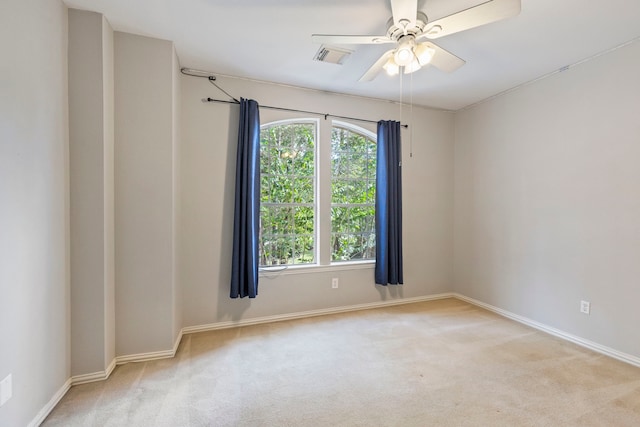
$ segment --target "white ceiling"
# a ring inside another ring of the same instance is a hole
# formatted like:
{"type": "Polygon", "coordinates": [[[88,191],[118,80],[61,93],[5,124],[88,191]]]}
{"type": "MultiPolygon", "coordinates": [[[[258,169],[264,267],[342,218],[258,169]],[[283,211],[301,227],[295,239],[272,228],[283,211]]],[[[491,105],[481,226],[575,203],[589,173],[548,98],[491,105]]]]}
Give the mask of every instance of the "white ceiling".
{"type": "MultiPolygon", "coordinates": [[[[410,75],[390,77],[382,73],[373,82],[359,83],[359,78],[390,45],[352,45],[353,52],[341,66],[312,60],[320,46],[311,41],[311,33],[384,35],[392,12],[388,0],[64,0],[68,6],[103,13],[114,29],[174,41],[181,66],[212,71],[219,75],[228,75],[322,90],[399,101],[401,96],[404,102],[450,110],[457,110],[640,37],[640,0],[587,1],[583,0],[522,0],[522,11],[516,17],[438,39],[435,43],[467,61],[463,67],[448,75],[430,66],[410,75]]],[[[483,2],[483,0],[418,0],[419,9],[433,20],[483,2]]]]}

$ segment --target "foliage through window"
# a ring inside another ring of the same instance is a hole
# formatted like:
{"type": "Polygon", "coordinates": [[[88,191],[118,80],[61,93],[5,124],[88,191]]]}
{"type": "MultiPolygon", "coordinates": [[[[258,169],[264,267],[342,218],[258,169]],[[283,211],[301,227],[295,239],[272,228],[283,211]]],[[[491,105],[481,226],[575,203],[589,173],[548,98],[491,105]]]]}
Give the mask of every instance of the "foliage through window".
{"type": "Polygon", "coordinates": [[[331,147],[332,195],[331,215],[332,229],[331,237],[332,251],[332,261],[341,261],[359,259],[375,259],[375,182],[376,160],[376,144],[373,139],[344,127],[336,127],[332,129],[331,147]]]}
{"type": "Polygon", "coordinates": [[[315,159],[315,139],[316,131],[314,123],[286,123],[261,128],[261,197],[260,264],[266,266],[288,264],[300,264],[313,263],[315,259],[315,159]]]}
{"type": "Polygon", "coordinates": [[[372,134],[346,124],[334,123],[330,134],[322,135],[325,139],[318,141],[317,121],[309,120],[276,122],[263,126],[261,130],[261,171],[260,266],[312,264],[326,264],[332,262],[373,259],[375,255],[374,202],[375,192],[376,144],[372,134]],[[318,193],[332,197],[318,204],[318,193]],[[330,228],[318,230],[319,224],[330,224],[330,228]],[[321,143],[326,148],[320,149],[321,143]]]}

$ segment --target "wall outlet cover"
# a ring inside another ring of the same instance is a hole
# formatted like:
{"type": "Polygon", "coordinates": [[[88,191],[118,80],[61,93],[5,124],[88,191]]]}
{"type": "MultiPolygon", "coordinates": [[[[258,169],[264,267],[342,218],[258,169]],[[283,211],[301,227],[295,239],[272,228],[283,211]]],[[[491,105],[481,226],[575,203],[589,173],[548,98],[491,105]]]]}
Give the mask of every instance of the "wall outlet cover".
{"type": "Polygon", "coordinates": [[[590,314],[590,302],[586,301],[583,300],[582,302],[581,300],[580,311],[585,314],[590,314]]]}

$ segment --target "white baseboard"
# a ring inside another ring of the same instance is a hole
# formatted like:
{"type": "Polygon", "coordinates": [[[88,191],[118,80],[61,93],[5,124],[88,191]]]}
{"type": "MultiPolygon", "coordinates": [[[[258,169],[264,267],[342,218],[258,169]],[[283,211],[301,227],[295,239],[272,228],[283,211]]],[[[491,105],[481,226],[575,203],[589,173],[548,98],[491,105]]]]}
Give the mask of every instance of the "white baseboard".
{"type": "Polygon", "coordinates": [[[236,327],[253,325],[320,316],[324,315],[341,313],[369,309],[420,302],[436,300],[455,297],[453,293],[442,293],[433,295],[417,297],[397,299],[345,306],[291,313],[230,321],[218,322],[209,324],[186,327],[182,330],[184,334],[188,334],[200,332],[232,328],[236,327]]]}
{"type": "Polygon", "coordinates": [[[68,379],[58,391],[54,395],[46,405],[40,410],[36,416],[28,425],[28,427],[37,427],[41,425],[49,414],[64,396],[71,387],[71,379],[68,379]]]}
{"type": "Polygon", "coordinates": [[[168,350],[135,354],[130,355],[118,356],[115,360],[117,365],[134,362],[144,362],[154,360],[174,357],[177,351],[179,345],[181,341],[183,334],[183,330],[180,330],[178,335],[175,341],[172,349],[168,350]]]}
{"type": "Polygon", "coordinates": [[[491,305],[460,294],[454,293],[453,297],[485,309],[500,315],[531,327],[594,351],[635,366],[640,367],[640,358],[585,339],[580,337],[549,326],[491,305]]]}
{"type": "Polygon", "coordinates": [[[398,299],[346,306],[246,319],[186,327],[181,329],[175,341],[173,349],[160,351],[121,356],[116,357],[104,371],[74,376],[67,381],[38,414],[29,425],[29,427],[38,427],[66,393],[72,385],[105,380],[109,377],[116,365],[133,362],[141,362],[174,357],[184,334],[216,330],[304,318],[399,305],[450,298],[455,298],[485,309],[505,317],[589,349],[621,361],[640,367],[640,358],[616,350],[582,338],[488,304],[457,293],[443,293],[427,296],[398,299]]]}
{"type": "Polygon", "coordinates": [[[110,375],[114,369],[116,365],[116,359],[114,358],[105,370],[92,373],[73,376],[71,378],[71,386],[92,382],[106,380],[110,375]]]}

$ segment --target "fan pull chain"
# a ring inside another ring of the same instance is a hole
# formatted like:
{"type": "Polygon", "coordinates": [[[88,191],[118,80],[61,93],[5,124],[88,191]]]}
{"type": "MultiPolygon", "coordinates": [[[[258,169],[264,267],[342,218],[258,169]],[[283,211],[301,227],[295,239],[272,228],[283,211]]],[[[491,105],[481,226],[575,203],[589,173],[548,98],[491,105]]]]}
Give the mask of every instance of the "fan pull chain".
{"type": "Polygon", "coordinates": [[[402,70],[399,74],[400,78],[400,88],[399,107],[399,120],[401,124],[402,122],[402,109],[403,89],[403,75],[402,70]]]}
{"type": "Polygon", "coordinates": [[[410,78],[410,116],[409,121],[411,124],[409,139],[410,147],[410,158],[414,157],[413,156],[413,129],[414,125],[413,120],[413,73],[411,73],[410,78]]]}

